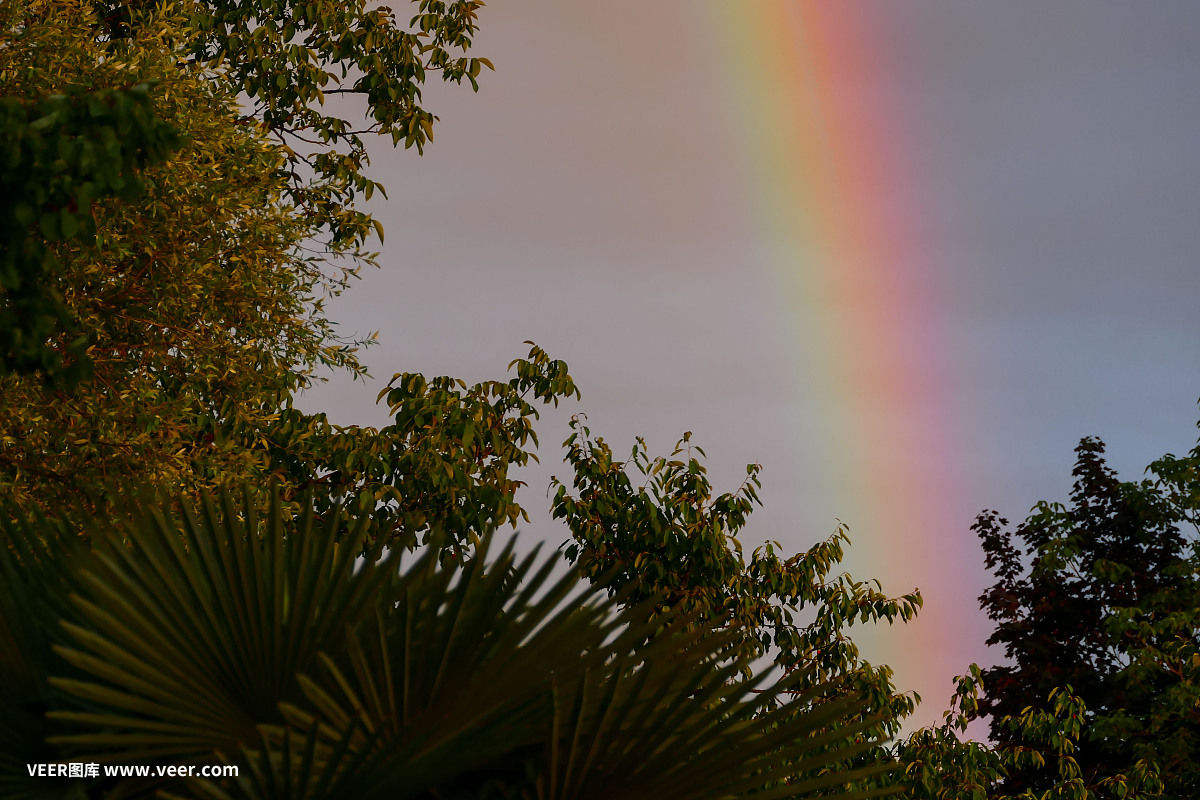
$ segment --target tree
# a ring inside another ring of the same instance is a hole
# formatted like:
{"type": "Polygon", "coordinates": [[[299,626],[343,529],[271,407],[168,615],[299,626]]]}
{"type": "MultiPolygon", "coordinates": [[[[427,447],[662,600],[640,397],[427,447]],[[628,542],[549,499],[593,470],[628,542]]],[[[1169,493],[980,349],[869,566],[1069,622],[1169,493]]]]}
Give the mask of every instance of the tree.
{"type": "MultiPolygon", "coordinates": [[[[131,478],[192,494],[228,482],[277,483],[288,507],[297,507],[304,494],[325,511],[347,499],[368,516],[379,534],[426,529],[436,521],[479,536],[489,525],[516,521],[523,515],[507,470],[532,458],[534,404],[577,393],[565,366],[533,347],[514,379],[475,385],[398,373],[387,393],[398,422],[381,429],[333,426],[323,414],[302,414],[291,401],[324,367],[364,373],[353,351],[364,342],[343,339],[322,312],[323,297],[347,286],[348,273],[328,274],[332,253],[362,261],[357,234],[313,249],[313,243],[346,208],[296,204],[295,154],[245,118],[235,101],[240,84],[183,57],[195,44],[190,19],[165,13],[129,17],[137,36],[96,38],[100,24],[87,6],[44,0],[31,6],[4,3],[5,51],[20,56],[21,67],[1,71],[9,105],[28,117],[47,102],[66,115],[55,140],[85,165],[91,139],[62,126],[97,109],[108,114],[107,98],[138,120],[177,133],[181,147],[166,161],[138,156],[105,178],[124,193],[79,206],[80,225],[95,236],[50,240],[38,226],[19,231],[23,248],[36,244],[57,266],[41,277],[40,290],[60,299],[71,325],[49,348],[61,360],[84,341],[93,379],[75,390],[28,375],[0,376],[0,486],[20,505],[35,504],[47,512],[78,502],[98,512],[117,501],[112,476],[131,478]]],[[[35,176],[47,144],[39,151],[20,150],[13,158],[35,176]]],[[[260,56],[246,43],[231,46],[256,65],[260,56]]],[[[65,178],[59,194],[84,191],[65,178]]],[[[445,14],[467,14],[470,4],[459,4],[445,14]]]]}
{"type": "MultiPolygon", "coordinates": [[[[1003,645],[1009,663],[982,671],[983,698],[976,713],[991,717],[992,737],[1000,746],[1019,743],[1001,720],[1021,715],[1026,707],[1044,708],[1047,694],[1069,684],[1087,707],[1088,735],[1074,754],[1085,779],[1131,770],[1138,761],[1153,761],[1161,770],[1168,797],[1194,797],[1200,789],[1200,605],[1200,555],[1195,537],[1187,538],[1179,526],[1196,522],[1198,450],[1185,460],[1168,456],[1148,468],[1156,479],[1122,483],[1103,461],[1104,443],[1088,437],[1079,444],[1070,506],[1040,503],[1031,517],[1012,534],[995,512],[984,512],[975,525],[997,583],[979,599],[997,628],[988,643],[1003,645]],[[1024,562],[1017,540],[1031,559],[1024,562]]],[[[1040,768],[1030,767],[1010,774],[1004,784],[1008,791],[1044,789],[1053,779],[1040,768]]]]}
{"type": "MultiPolygon", "coordinates": [[[[231,121],[256,124],[276,139],[283,162],[279,195],[298,208],[309,225],[308,244],[322,247],[327,266],[340,262],[343,282],[373,260],[364,247],[371,234],[383,235],[381,225],[354,207],[354,201],[384,187],[366,177],[365,133],[381,133],[420,149],[432,136],[434,116],[421,106],[421,88],[428,72],[440,72],[445,80],[473,84],[487,59],[467,58],[481,1],[422,2],[408,32],[400,29],[389,9],[321,0],[314,3],[185,3],[186,19],[175,14],[173,36],[179,65],[223,86],[232,97],[244,92],[257,101],[252,115],[233,114],[231,121]],[[363,97],[370,124],[364,129],[323,109],[326,92],[363,97]]],[[[0,141],[5,142],[4,198],[0,207],[0,372],[37,373],[70,389],[90,373],[89,330],[72,317],[52,276],[57,270],[55,254],[41,239],[93,238],[92,200],[115,195],[131,200],[141,187],[136,172],[180,145],[174,127],[155,116],[146,99],[146,86],[97,88],[86,81],[98,76],[25,69],[46,57],[45,16],[60,14],[75,3],[38,0],[29,5],[6,0],[0,7],[7,37],[1,44],[0,93],[17,95],[0,101],[0,141]]],[[[96,16],[74,18],[87,26],[71,37],[76,56],[135,51],[162,34],[148,3],[95,0],[96,16]]]]}
{"type": "Polygon", "coordinates": [[[997,626],[989,643],[1003,644],[1010,662],[984,670],[973,664],[959,682],[944,725],[916,732],[896,749],[911,800],[975,800],[1188,798],[1197,796],[1197,744],[1200,739],[1200,559],[1197,540],[1182,533],[1185,525],[1195,530],[1200,518],[1200,447],[1181,459],[1169,454],[1147,468],[1153,479],[1121,483],[1103,461],[1104,443],[1087,437],[1078,445],[1071,505],[1041,503],[1014,533],[995,512],[984,512],[973,526],[982,539],[988,565],[1000,580],[979,600],[997,626]],[[990,718],[992,745],[960,739],[970,719],[990,718]]]}
{"type": "Polygon", "coordinates": [[[442,560],[436,547],[410,558],[407,548],[371,544],[365,519],[348,532],[334,516],[321,525],[311,510],[289,521],[277,500],[264,514],[246,492],[243,504],[205,499],[198,509],[141,499],[119,516],[86,520],[0,514],[0,791],[7,797],[147,796],[157,792],[196,798],[499,797],[528,799],[800,797],[822,788],[841,798],[863,796],[837,788],[888,768],[884,762],[846,773],[822,770],[874,743],[867,733],[857,746],[830,743],[815,733],[862,703],[811,704],[811,696],[789,697],[787,683],[731,683],[745,657],[717,666],[732,646],[732,634],[673,614],[647,622],[645,606],[624,608],[585,586],[576,572],[551,581],[555,562],[532,555],[518,561],[510,544],[494,557],[486,534],[466,561],[442,560]],[[236,765],[236,778],[99,777],[67,783],[28,776],[25,763],[62,762],[236,765]],[[794,762],[820,775],[800,781],[794,762]],[[648,644],[645,631],[666,628],[648,644]]]}
{"type": "MultiPolygon", "coordinates": [[[[922,602],[918,591],[894,599],[884,594],[877,582],[854,581],[848,574],[831,577],[830,572],[840,562],[848,537],[844,528],[809,550],[789,558],[781,557],[779,543],[767,543],[746,560],[737,536],[757,500],[759,466],[748,465],[746,481],[735,492],[714,496],[704,465],[693,455],[705,456],[686,433],[669,458],[649,458],[644,442],[639,438],[627,462],[618,461],[603,438],[595,438],[579,416],[572,421],[573,432],[566,442],[567,460],[574,473],[569,486],[556,478],[553,515],[566,521],[573,538],[564,545],[565,556],[591,580],[631,604],[653,600],[660,614],[692,614],[700,626],[722,620],[734,637],[734,651],[744,665],[743,678],[751,676],[750,664],[769,655],[799,690],[865,697],[864,717],[874,717],[870,733],[881,740],[895,735],[920,698],[898,693],[891,683],[892,669],[863,661],[846,629],[857,623],[912,619],[922,602]],[[797,620],[801,614],[812,617],[806,624],[797,620]],[[645,482],[635,487],[634,475],[645,482]]],[[[836,742],[855,737],[842,719],[828,731],[836,742]]],[[[879,748],[861,757],[868,760],[886,757],[879,748]]],[[[867,782],[862,788],[885,788],[867,782]]]]}
{"type": "Polygon", "coordinates": [[[280,142],[288,156],[289,200],[314,214],[335,245],[351,241],[363,242],[372,231],[382,230],[368,215],[353,208],[354,199],[384,188],[363,173],[368,162],[364,135],[380,134],[419,150],[433,137],[434,115],[423,106],[421,88],[429,74],[440,74],[445,81],[460,83],[466,78],[475,90],[482,67],[493,68],[489,59],[467,56],[476,30],[481,0],[421,0],[407,30],[401,28],[390,9],[360,0],[317,0],[305,4],[271,0],[249,4],[231,0],[200,2],[194,12],[192,50],[198,60],[212,59],[223,66],[223,76],[254,100],[253,117],[280,142]],[[324,109],[326,96],[345,95],[363,101],[367,127],[324,109]]]}
{"type": "Polygon", "coordinates": [[[1006,733],[1007,743],[995,745],[960,739],[971,718],[978,715],[983,672],[972,664],[968,674],[957,678],[955,695],[942,725],[919,730],[895,748],[897,759],[903,766],[904,796],[910,800],[1127,800],[1148,800],[1161,797],[1163,788],[1156,765],[1142,759],[1126,772],[1084,774],[1076,757],[1080,745],[1089,735],[1087,706],[1069,686],[1052,689],[1042,707],[1028,706],[1019,715],[1002,718],[998,727],[1006,733]],[[1030,789],[1013,787],[1009,777],[1038,769],[1046,779],[1045,788],[1037,793],[1030,789]]]}
{"type": "Polygon", "coordinates": [[[564,361],[555,360],[531,342],[527,358],[514,360],[508,366],[518,374],[507,381],[485,381],[470,386],[447,375],[428,379],[417,373],[398,373],[379,395],[394,415],[394,423],[381,429],[332,426],[323,414],[303,415],[291,408],[283,414],[270,442],[269,457],[296,499],[301,491],[309,491],[320,514],[344,502],[357,513],[370,517],[374,535],[386,537],[408,533],[423,535],[438,527],[449,531],[455,549],[493,527],[529,519],[517,501],[516,493],[521,484],[508,471],[538,457],[531,451],[539,442],[532,423],[540,416],[534,402],[557,405],[560,399],[580,395],[564,361]]]}
{"type": "MultiPolygon", "coordinates": [[[[363,242],[381,227],[368,215],[354,208],[354,201],[384,187],[363,174],[368,162],[365,137],[376,133],[419,150],[432,139],[435,116],[422,105],[422,87],[430,74],[440,74],[444,81],[461,84],[465,78],[476,90],[482,67],[493,68],[489,59],[468,56],[476,30],[481,0],[420,0],[407,29],[401,27],[391,9],[361,0],[316,0],[302,4],[273,0],[245,4],[236,0],[199,0],[182,6],[188,15],[184,45],[191,63],[207,65],[210,77],[246,94],[253,102],[253,111],[240,119],[257,123],[275,139],[285,152],[288,200],[314,217],[334,248],[363,242]],[[324,107],[327,96],[362,100],[363,113],[356,120],[337,115],[324,107]]],[[[138,39],[152,5],[141,0],[94,0],[100,36],[113,43],[138,39]]]]}
{"type": "MultiPolygon", "coordinates": [[[[198,68],[178,68],[182,19],[162,15],[143,25],[137,40],[116,45],[93,38],[88,8],[56,1],[21,9],[6,3],[5,31],[22,53],[22,69],[5,70],[4,92],[34,107],[42,95],[86,92],[96,100],[125,86],[154,81],[156,118],[188,142],[171,160],[144,168],[139,179],[146,191],[135,200],[115,197],[94,202],[95,232],[92,242],[77,238],[44,242],[58,265],[46,290],[59,297],[78,326],[60,347],[85,331],[95,375],[85,391],[70,392],[27,375],[0,377],[2,482],[12,498],[53,508],[69,496],[85,494],[102,503],[106,476],[124,475],[179,489],[225,476],[249,477],[262,469],[264,451],[253,442],[320,365],[360,370],[350,343],[339,341],[313,298],[329,286],[319,262],[301,249],[314,226],[282,199],[287,180],[280,153],[252,127],[236,125],[236,92],[224,83],[207,80],[198,68]]],[[[82,163],[89,157],[83,144],[60,136],[60,147],[75,147],[82,163]]]]}
{"type": "MultiPolygon", "coordinates": [[[[141,189],[135,170],[162,160],[166,153],[179,145],[177,130],[151,114],[147,97],[150,83],[141,83],[131,88],[105,88],[91,93],[71,86],[71,94],[0,98],[0,139],[4,144],[0,176],[0,318],[0,375],[39,373],[70,388],[89,375],[88,337],[82,334],[58,348],[46,346],[48,340],[60,338],[65,330],[79,331],[79,321],[71,317],[51,279],[59,265],[49,241],[78,238],[86,242],[94,241],[96,227],[91,203],[96,199],[117,196],[129,199],[137,196],[141,189]]],[[[20,65],[34,61],[38,44],[28,30],[6,45],[6,85],[20,65]]]]}

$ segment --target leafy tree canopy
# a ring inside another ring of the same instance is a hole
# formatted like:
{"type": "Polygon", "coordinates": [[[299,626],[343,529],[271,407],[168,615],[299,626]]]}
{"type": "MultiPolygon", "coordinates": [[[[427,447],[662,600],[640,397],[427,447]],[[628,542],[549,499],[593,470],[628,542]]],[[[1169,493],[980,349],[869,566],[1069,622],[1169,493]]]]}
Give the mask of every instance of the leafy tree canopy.
{"type": "MultiPolygon", "coordinates": [[[[54,248],[47,243],[68,239],[94,244],[96,229],[92,201],[107,197],[136,198],[142,187],[135,170],[158,162],[180,145],[177,129],[154,115],[148,100],[149,82],[129,84],[130,75],[80,73],[65,81],[62,74],[49,75],[45,63],[48,28],[38,16],[49,9],[41,2],[19,11],[19,4],[5,1],[0,7],[6,37],[0,47],[0,145],[0,358],[0,374],[37,372],[70,388],[89,374],[88,337],[80,331],[79,321],[70,315],[53,278],[59,267],[54,248]],[[65,330],[75,335],[59,348],[45,346],[48,340],[60,338],[65,330]],[[97,86],[92,81],[112,81],[97,86]]],[[[94,51],[77,37],[72,44],[94,51]]]]}
{"type": "Polygon", "coordinates": [[[1103,442],[1085,437],[1078,448],[1070,504],[1041,503],[1014,532],[996,512],[983,512],[974,526],[997,581],[979,600],[996,627],[988,643],[1003,645],[1008,662],[985,670],[975,665],[959,681],[945,725],[917,732],[897,749],[912,800],[1071,800],[1197,797],[1200,792],[1200,546],[1196,536],[1200,507],[1200,447],[1183,458],[1168,455],[1149,466],[1150,479],[1122,483],[1105,463],[1103,442]],[[962,740],[970,719],[989,719],[992,744],[962,740]]]}
{"type": "MultiPolygon", "coordinates": [[[[354,201],[384,187],[366,176],[366,135],[380,134],[419,150],[432,138],[435,116],[423,106],[421,87],[431,74],[459,84],[465,79],[476,89],[482,67],[493,68],[489,59],[468,56],[476,30],[481,0],[420,0],[407,28],[401,26],[390,8],[360,0],[315,0],[311,2],[216,0],[197,4],[191,19],[193,57],[219,68],[221,76],[252,99],[254,119],[278,141],[287,155],[288,200],[314,216],[335,247],[349,241],[362,242],[381,227],[366,214],[353,208],[354,201]],[[343,95],[360,100],[365,124],[330,112],[325,106],[325,98],[343,95]]],[[[119,19],[129,4],[110,8],[119,19]]]]}
{"type": "Polygon", "coordinates": [[[1125,770],[1084,771],[1076,756],[1090,735],[1088,707],[1070,686],[1055,688],[1039,705],[1026,707],[1019,715],[1003,717],[995,727],[1003,732],[1007,741],[1001,745],[962,739],[971,718],[979,714],[982,671],[974,664],[967,675],[958,677],[955,695],[943,725],[919,730],[893,749],[903,769],[902,783],[907,800],[1146,800],[1163,797],[1163,784],[1156,763],[1142,759],[1125,770]],[[1014,787],[1013,776],[1039,771],[1045,781],[1043,790],[1014,787]]]}
{"type": "MultiPolygon", "coordinates": [[[[371,516],[378,533],[426,529],[438,521],[478,536],[489,526],[521,519],[508,469],[532,458],[534,405],[577,393],[564,365],[535,348],[515,364],[517,378],[469,387],[458,381],[400,374],[385,393],[398,420],[381,430],[332,426],[324,415],[303,415],[291,402],[322,367],[364,373],[354,350],[365,342],[342,338],[322,312],[324,298],[343,289],[355,267],[330,273],[332,251],[362,261],[354,241],[313,246],[331,218],[315,207],[296,204],[295,154],[245,117],[236,99],[241,87],[206,62],[190,61],[196,12],[129,16],[137,36],[107,37],[90,6],[59,0],[26,6],[4,2],[3,53],[20,53],[20,67],[4,68],[1,91],[27,118],[44,98],[61,111],[104,121],[111,104],[158,131],[173,131],[180,149],[164,162],[149,150],[121,150],[143,170],[135,175],[116,163],[99,172],[121,196],[93,197],[75,175],[44,164],[48,150],[24,148],[14,156],[26,171],[44,167],[60,177],[59,193],[83,192],[96,202],[79,213],[80,236],[53,239],[37,225],[27,225],[23,246],[40,248],[57,266],[40,288],[61,302],[72,325],[49,349],[60,360],[85,341],[92,382],[72,392],[29,375],[0,376],[0,486],[17,502],[49,511],[80,501],[99,511],[115,501],[111,478],[118,476],[190,493],[227,482],[245,481],[262,488],[273,479],[289,505],[306,493],[323,510],[346,499],[371,516]],[[138,88],[152,84],[153,118],[138,88]]],[[[94,165],[85,140],[60,133],[57,146],[94,165]]],[[[429,14],[467,14],[472,4],[421,6],[429,14]]],[[[409,44],[446,36],[431,29],[409,44]]]]}
{"type": "MultiPolygon", "coordinates": [[[[573,538],[564,546],[565,554],[590,580],[633,603],[654,600],[660,613],[689,613],[702,625],[721,619],[735,635],[735,651],[744,661],[744,678],[751,676],[750,665],[767,655],[802,691],[832,691],[831,695],[865,697],[873,736],[884,739],[895,735],[920,698],[895,691],[890,667],[873,665],[862,659],[848,631],[851,625],[913,619],[923,602],[918,591],[895,598],[885,595],[877,582],[854,581],[848,574],[832,575],[849,540],[844,528],[805,552],[785,558],[777,541],[762,545],[747,559],[737,537],[757,501],[759,465],[748,465],[746,482],[733,493],[715,495],[701,460],[705,453],[685,435],[669,458],[650,458],[640,438],[627,461],[618,461],[603,438],[595,438],[579,416],[565,445],[573,474],[570,485],[556,479],[553,515],[566,521],[573,538]]],[[[881,748],[840,764],[845,770],[888,757],[881,748]]],[[[847,719],[838,719],[828,732],[836,740],[853,739],[847,719]]],[[[888,787],[868,781],[859,788],[880,790],[888,787]]]]}
{"type": "MultiPolygon", "coordinates": [[[[122,475],[180,489],[225,475],[235,478],[261,468],[262,448],[253,446],[255,432],[273,424],[279,410],[320,365],[361,371],[350,344],[339,341],[314,300],[328,285],[319,260],[302,249],[313,225],[283,200],[286,182],[281,155],[254,127],[237,125],[236,93],[228,85],[206,79],[197,67],[178,68],[180,19],[162,15],[119,49],[92,36],[89,8],[55,1],[19,11],[8,3],[5,32],[23,49],[22,69],[5,71],[4,93],[18,98],[84,92],[91,98],[82,107],[104,112],[103,98],[120,87],[155,81],[155,113],[187,143],[172,159],[145,168],[138,179],[146,188],[137,198],[111,197],[94,201],[94,235],[41,242],[58,264],[47,289],[59,298],[79,327],[66,341],[87,330],[94,377],[86,389],[71,393],[27,375],[0,377],[2,480],[11,498],[52,508],[68,495],[99,493],[107,475],[122,475]]],[[[65,136],[59,149],[87,151],[65,136]]]]}
{"type": "MultiPolygon", "coordinates": [[[[63,53],[64,73],[30,68],[44,57],[46,20],[78,6],[71,0],[2,1],[0,8],[5,33],[0,48],[0,134],[5,159],[4,200],[0,204],[0,331],[0,372],[39,373],[69,388],[90,373],[89,328],[70,314],[57,281],[55,253],[42,241],[79,236],[90,243],[94,225],[91,200],[116,195],[131,200],[139,188],[136,169],[156,162],[180,144],[174,128],[145,102],[145,84],[130,83],[132,73],[96,75],[83,63],[104,53],[121,63],[128,52],[136,63],[149,40],[161,41],[162,18],[171,18],[174,65],[222,86],[228,96],[250,96],[254,108],[248,115],[227,102],[232,121],[255,125],[275,140],[281,163],[275,165],[278,199],[295,207],[307,224],[306,244],[322,253],[328,266],[340,261],[344,279],[373,261],[365,246],[370,234],[384,235],[380,224],[354,207],[354,201],[384,187],[366,176],[366,134],[380,133],[419,149],[432,137],[434,116],[422,106],[421,87],[429,73],[474,85],[487,59],[467,57],[482,2],[422,0],[406,31],[388,9],[363,2],[265,3],[190,3],[158,9],[140,0],[94,3],[97,15],[75,17],[85,27],[68,37],[71,54],[63,53]],[[359,96],[363,126],[325,110],[325,94],[359,96]],[[89,82],[123,77],[117,84],[89,82]]],[[[164,61],[157,71],[168,74],[174,68],[164,61]]]]}
{"type": "MultiPolygon", "coordinates": [[[[1193,797],[1200,791],[1200,574],[1200,545],[1196,537],[1200,450],[1183,459],[1168,456],[1149,467],[1153,479],[1122,483],[1105,463],[1103,442],[1088,438],[1079,444],[1070,505],[1040,503],[1031,517],[1012,534],[994,511],[983,514],[976,524],[990,568],[999,580],[980,600],[996,627],[988,643],[1003,645],[1009,663],[982,671],[983,698],[977,713],[991,717],[992,737],[1001,745],[1016,741],[1001,723],[1006,716],[1019,716],[1026,707],[1043,707],[1048,692],[1070,684],[1087,707],[1089,735],[1075,755],[1085,777],[1131,768],[1140,759],[1152,760],[1161,769],[1168,797],[1193,797]]],[[[1040,769],[1027,769],[1010,776],[1006,785],[1014,789],[1044,788],[1048,779],[1040,769]]]]}

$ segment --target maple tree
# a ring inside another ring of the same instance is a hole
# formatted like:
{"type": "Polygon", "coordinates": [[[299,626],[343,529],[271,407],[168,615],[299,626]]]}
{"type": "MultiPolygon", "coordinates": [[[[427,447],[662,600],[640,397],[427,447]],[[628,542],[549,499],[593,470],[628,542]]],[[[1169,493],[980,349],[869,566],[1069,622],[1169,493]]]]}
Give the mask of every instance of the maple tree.
{"type": "MultiPolygon", "coordinates": [[[[981,671],[983,694],[977,713],[990,718],[992,737],[1000,746],[1017,741],[1001,722],[1028,707],[1043,708],[1049,691],[1070,685],[1087,707],[1088,733],[1074,754],[1085,778],[1130,769],[1141,759],[1152,761],[1160,768],[1168,797],[1192,797],[1200,787],[1200,613],[1200,550],[1193,532],[1198,508],[1197,453],[1188,458],[1165,457],[1149,467],[1154,479],[1121,482],[1104,461],[1104,444],[1088,437],[1079,444],[1070,505],[1043,503],[1012,533],[994,511],[982,514],[976,524],[990,568],[999,580],[980,600],[997,627],[988,642],[1002,646],[1009,662],[981,671]]],[[[1011,773],[1004,784],[1012,790],[1045,789],[1049,779],[1041,769],[1030,768],[1011,773]]]]}

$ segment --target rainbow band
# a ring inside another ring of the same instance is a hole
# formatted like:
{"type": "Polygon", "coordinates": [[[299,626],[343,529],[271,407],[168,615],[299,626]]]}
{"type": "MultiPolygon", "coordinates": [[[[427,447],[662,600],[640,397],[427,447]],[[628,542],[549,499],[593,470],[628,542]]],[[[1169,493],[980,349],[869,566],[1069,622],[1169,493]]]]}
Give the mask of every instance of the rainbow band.
{"type": "MultiPolygon", "coordinates": [[[[898,688],[916,690],[926,699],[916,721],[934,722],[951,690],[949,679],[967,667],[966,654],[980,650],[970,640],[983,638],[966,573],[974,574],[977,547],[960,510],[961,461],[940,309],[945,308],[928,259],[933,250],[910,213],[917,183],[906,171],[904,116],[886,90],[885,37],[880,35],[879,6],[845,3],[722,0],[707,3],[708,36],[723,60],[750,183],[764,260],[787,307],[798,379],[800,412],[815,423],[799,444],[802,460],[821,453],[822,493],[831,495],[854,540],[847,566],[855,577],[879,577],[893,595],[921,587],[926,603],[920,619],[902,631],[855,635],[869,659],[894,666],[898,688]]],[[[828,534],[827,530],[801,532],[809,540],[828,534]]]]}

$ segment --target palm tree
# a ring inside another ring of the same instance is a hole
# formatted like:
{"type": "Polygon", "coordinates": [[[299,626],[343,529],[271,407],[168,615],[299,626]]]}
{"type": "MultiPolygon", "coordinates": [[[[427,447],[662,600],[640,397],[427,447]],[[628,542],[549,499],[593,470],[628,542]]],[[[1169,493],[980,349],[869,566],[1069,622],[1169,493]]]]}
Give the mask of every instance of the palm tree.
{"type": "Polygon", "coordinates": [[[848,723],[863,705],[791,693],[787,684],[731,680],[747,665],[729,655],[736,633],[716,624],[695,629],[687,619],[657,617],[590,588],[574,571],[555,579],[555,559],[516,555],[512,541],[498,547],[486,536],[465,561],[435,544],[418,549],[368,542],[366,521],[286,519],[277,503],[260,515],[248,499],[236,504],[227,493],[190,510],[177,502],[142,501],[108,520],[54,520],[9,509],[0,522],[0,798],[134,797],[148,795],[226,800],[292,800],[324,798],[512,798],[528,800],[759,798],[837,796],[837,787],[888,768],[887,763],[849,773],[821,770],[877,743],[869,740],[849,749],[842,743],[874,721],[848,723]],[[236,777],[30,778],[26,764],[51,763],[226,765],[238,768],[236,777]]]}

